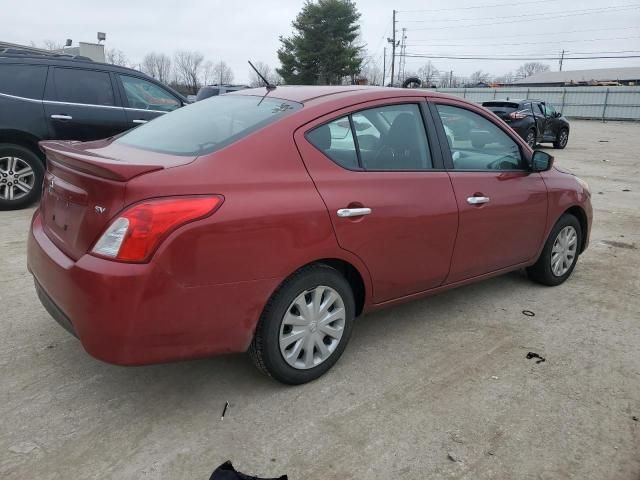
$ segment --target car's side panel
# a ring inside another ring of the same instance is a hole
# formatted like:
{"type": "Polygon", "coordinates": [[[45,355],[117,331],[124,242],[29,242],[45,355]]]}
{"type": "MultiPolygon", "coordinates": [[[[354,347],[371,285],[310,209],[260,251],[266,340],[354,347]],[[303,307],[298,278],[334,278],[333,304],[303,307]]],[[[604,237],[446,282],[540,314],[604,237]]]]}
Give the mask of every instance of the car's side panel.
{"type": "MultiPolygon", "coordinates": [[[[448,143],[444,152],[459,211],[459,228],[447,283],[454,283],[532,260],[543,242],[543,233],[547,216],[547,190],[540,174],[522,170],[499,170],[465,171],[454,168],[448,143]],[[475,197],[489,197],[488,203],[470,204],[468,198],[475,197]]],[[[519,146],[525,159],[531,152],[513,130],[504,128],[505,124],[483,109],[472,106],[465,102],[446,99],[434,99],[431,103],[466,109],[475,113],[499,127],[519,146]]],[[[430,108],[442,136],[442,126],[437,108],[430,108]]]]}
{"type": "MultiPolygon", "coordinates": [[[[347,170],[335,164],[305,138],[305,133],[317,126],[355,111],[395,103],[419,103],[423,98],[401,98],[364,103],[342,109],[319,118],[297,130],[295,134],[296,143],[312,178],[326,205],[340,246],[358,256],[366,265],[371,274],[374,287],[373,300],[376,303],[436,287],[442,283],[447,276],[458,224],[458,212],[450,181],[446,172],[433,170],[370,172],[347,170]],[[337,209],[371,207],[372,214],[362,217],[341,218],[337,216],[337,209]]],[[[432,155],[438,151],[437,138],[430,138],[432,155]]]]}

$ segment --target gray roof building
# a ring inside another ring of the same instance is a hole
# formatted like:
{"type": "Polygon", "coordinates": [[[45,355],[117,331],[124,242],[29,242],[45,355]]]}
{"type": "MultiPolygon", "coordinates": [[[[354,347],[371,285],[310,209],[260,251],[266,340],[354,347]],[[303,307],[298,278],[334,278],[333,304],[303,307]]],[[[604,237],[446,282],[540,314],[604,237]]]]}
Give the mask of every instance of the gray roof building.
{"type": "Polygon", "coordinates": [[[626,67],[622,68],[608,68],[554,72],[550,71],[537,74],[515,81],[513,84],[527,86],[554,86],[577,85],[595,85],[611,83],[616,83],[624,85],[640,85],[640,67],[626,67]]]}

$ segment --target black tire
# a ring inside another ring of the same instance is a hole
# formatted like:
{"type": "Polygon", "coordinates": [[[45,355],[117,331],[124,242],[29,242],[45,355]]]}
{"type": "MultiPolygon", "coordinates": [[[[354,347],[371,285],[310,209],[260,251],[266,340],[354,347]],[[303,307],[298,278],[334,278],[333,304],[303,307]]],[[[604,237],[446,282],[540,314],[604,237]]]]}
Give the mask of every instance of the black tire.
{"type": "Polygon", "coordinates": [[[355,314],[355,302],[352,290],[346,279],[335,269],[323,264],[315,264],[303,268],[291,275],[278,289],[272,296],[265,307],[257,326],[255,335],[249,349],[249,353],[256,367],[264,373],[283,383],[293,385],[301,384],[314,380],[328,371],[337,361],[346,347],[352,331],[355,314]],[[295,368],[288,363],[281,352],[279,342],[281,326],[285,315],[296,297],[306,291],[313,289],[318,286],[328,286],[339,294],[344,305],[345,316],[342,336],[332,353],[321,363],[316,366],[307,369],[295,368]]]}
{"type": "Polygon", "coordinates": [[[568,142],[569,133],[568,129],[564,128],[558,132],[556,139],[553,143],[554,148],[557,149],[564,149],[566,146],[568,142]]]}
{"type": "Polygon", "coordinates": [[[537,144],[536,133],[535,129],[531,128],[533,129],[528,130],[524,138],[525,141],[533,150],[537,144]]]}
{"type": "Polygon", "coordinates": [[[582,243],[582,229],[580,223],[576,217],[570,214],[564,214],[558,221],[551,231],[540,256],[536,263],[532,266],[527,268],[527,273],[530,279],[538,283],[549,286],[554,286],[559,285],[566,281],[572,273],[578,260],[582,243]],[[564,228],[570,226],[575,229],[577,236],[576,242],[577,246],[575,255],[572,263],[569,268],[564,274],[557,276],[553,273],[551,262],[553,245],[558,235],[564,228]]]}
{"type": "Polygon", "coordinates": [[[38,200],[40,196],[45,170],[43,162],[39,156],[31,150],[25,147],[18,145],[6,143],[0,143],[0,210],[9,210],[20,209],[28,206],[38,200]],[[9,170],[9,159],[19,158],[21,164],[26,163],[31,169],[33,173],[25,175],[20,180],[31,187],[30,191],[27,193],[17,189],[13,184],[16,179],[13,170],[9,170]],[[21,195],[17,198],[11,200],[9,196],[21,195]],[[10,195],[10,189],[12,190],[14,194],[10,195]]]}

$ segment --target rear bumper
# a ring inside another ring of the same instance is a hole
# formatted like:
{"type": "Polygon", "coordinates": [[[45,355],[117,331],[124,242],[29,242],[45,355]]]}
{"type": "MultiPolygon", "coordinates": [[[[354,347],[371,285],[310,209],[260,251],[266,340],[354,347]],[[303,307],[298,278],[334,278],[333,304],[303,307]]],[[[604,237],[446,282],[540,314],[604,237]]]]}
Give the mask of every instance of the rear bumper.
{"type": "Polygon", "coordinates": [[[215,354],[246,351],[252,338],[257,321],[268,298],[279,283],[279,279],[270,279],[201,286],[185,286],[178,283],[152,261],[147,264],[123,264],[86,255],[74,261],[61,252],[43,232],[40,216],[35,214],[28,240],[28,267],[34,277],[41,302],[54,319],[69,331],[77,336],[88,353],[105,362],[123,365],[147,364],[207,356],[215,354]]]}

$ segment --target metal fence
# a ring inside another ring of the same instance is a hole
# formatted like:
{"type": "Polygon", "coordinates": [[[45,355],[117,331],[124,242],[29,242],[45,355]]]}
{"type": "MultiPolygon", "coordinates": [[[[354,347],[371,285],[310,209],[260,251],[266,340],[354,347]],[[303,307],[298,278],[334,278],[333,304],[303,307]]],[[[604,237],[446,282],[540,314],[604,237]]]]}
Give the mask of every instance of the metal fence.
{"type": "Polygon", "coordinates": [[[612,120],[640,120],[640,86],[594,87],[514,87],[492,88],[435,88],[436,91],[462,97],[480,103],[496,99],[523,99],[527,98],[543,100],[552,104],[567,117],[591,119],[612,120]]]}

